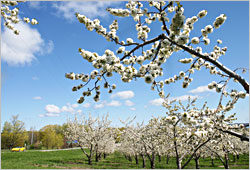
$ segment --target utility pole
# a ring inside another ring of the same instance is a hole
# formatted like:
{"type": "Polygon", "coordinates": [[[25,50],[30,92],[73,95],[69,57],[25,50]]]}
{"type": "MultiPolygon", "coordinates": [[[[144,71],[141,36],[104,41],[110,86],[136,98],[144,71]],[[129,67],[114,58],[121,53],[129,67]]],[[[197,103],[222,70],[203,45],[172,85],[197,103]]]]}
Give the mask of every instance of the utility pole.
{"type": "Polygon", "coordinates": [[[33,143],[33,139],[34,131],[35,127],[31,127],[32,132],[31,137],[31,146],[33,143]]]}

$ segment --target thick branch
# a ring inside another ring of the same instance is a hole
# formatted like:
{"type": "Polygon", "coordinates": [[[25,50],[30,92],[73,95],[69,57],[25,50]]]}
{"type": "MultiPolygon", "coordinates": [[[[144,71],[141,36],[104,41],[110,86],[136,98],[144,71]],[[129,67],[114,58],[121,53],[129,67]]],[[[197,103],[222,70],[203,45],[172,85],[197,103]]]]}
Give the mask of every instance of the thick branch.
{"type": "Polygon", "coordinates": [[[246,136],[239,133],[227,130],[223,130],[219,128],[217,128],[219,131],[230,134],[231,135],[237,137],[241,139],[241,141],[248,141],[249,143],[249,137],[246,136]]]}
{"type": "Polygon", "coordinates": [[[248,94],[249,94],[249,85],[247,81],[239,75],[234,72],[222,64],[217,60],[215,60],[210,57],[199,53],[194,50],[193,50],[189,48],[185,45],[180,45],[173,41],[165,35],[164,35],[165,36],[164,38],[168,39],[170,42],[181,48],[189,53],[205,60],[213,64],[219,69],[227,74],[231,77],[236,79],[243,87],[248,94]]]}
{"type": "Polygon", "coordinates": [[[215,153],[224,166],[225,166],[225,163],[222,158],[217,152],[213,151],[210,147],[206,146],[211,152],[215,153]]]}
{"type": "Polygon", "coordinates": [[[181,168],[184,169],[192,159],[198,150],[199,149],[203,146],[208,142],[210,141],[210,138],[207,139],[207,140],[196,148],[193,153],[189,158],[187,161],[181,168]]]}
{"type": "Polygon", "coordinates": [[[79,145],[83,153],[89,158],[89,156],[85,150],[79,145]]]}

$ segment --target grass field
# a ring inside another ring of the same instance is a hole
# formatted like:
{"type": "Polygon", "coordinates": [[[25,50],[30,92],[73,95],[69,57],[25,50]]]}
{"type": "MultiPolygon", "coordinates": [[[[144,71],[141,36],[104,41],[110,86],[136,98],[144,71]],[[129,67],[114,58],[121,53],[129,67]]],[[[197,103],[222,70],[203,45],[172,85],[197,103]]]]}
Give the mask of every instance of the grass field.
{"type": "MultiPolygon", "coordinates": [[[[19,152],[13,153],[9,151],[2,151],[1,156],[1,168],[4,169],[65,169],[63,168],[70,169],[90,169],[88,168],[97,169],[142,169],[142,164],[141,159],[138,165],[136,165],[135,160],[131,162],[124,158],[124,156],[120,153],[116,152],[113,154],[108,155],[107,159],[102,159],[98,162],[93,161],[93,165],[88,165],[86,157],[83,155],[82,151],[77,149],[78,150],[71,150],[57,151],[45,152],[33,151],[19,152]]],[[[240,155],[240,159],[236,162],[230,161],[230,169],[249,169],[249,155],[240,155]]],[[[215,166],[212,168],[210,159],[200,159],[200,169],[224,169],[221,162],[218,160],[214,160],[215,166]]],[[[169,163],[170,164],[166,164],[166,158],[162,158],[161,162],[158,162],[158,158],[156,161],[156,169],[175,169],[176,167],[174,158],[170,158],[169,163]]],[[[195,162],[191,161],[188,167],[186,168],[191,169],[195,168],[195,162]]],[[[150,168],[149,160],[147,161],[146,168],[150,168]]]]}

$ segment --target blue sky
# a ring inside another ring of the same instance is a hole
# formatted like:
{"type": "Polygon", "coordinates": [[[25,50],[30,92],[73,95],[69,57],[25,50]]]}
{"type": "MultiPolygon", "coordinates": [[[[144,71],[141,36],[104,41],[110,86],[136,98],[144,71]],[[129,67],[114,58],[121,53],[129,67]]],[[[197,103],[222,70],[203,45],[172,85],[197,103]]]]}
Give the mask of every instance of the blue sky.
{"type": "MultiPolygon", "coordinates": [[[[129,37],[136,39],[136,33],[133,18],[119,18],[110,15],[104,10],[108,7],[124,7],[125,2],[26,2],[19,5],[21,17],[35,18],[39,21],[38,25],[33,26],[21,23],[16,26],[21,30],[19,37],[2,26],[1,57],[2,86],[1,91],[1,124],[10,120],[11,116],[19,113],[20,120],[24,121],[27,131],[32,126],[39,129],[48,124],[61,124],[66,122],[67,118],[72,118],[75,113],[85,115],[91,114],[95,116],[108,113],[115,127],[121,125],[119,119],[125,120],[126,118],[137,116],[136,121],[147,121],[153,116],[164,116],[166,111],[160,104],[159,96],[156,91],[151,91],[150,86],[140,79],[129,83],[123,83],[117,74],[107,80],[112,84],[117,84],[117,89],[110,95],[105,88],[101,90],[101,101],[96,104],[90,96],[82,105],[75,104],[82,92],[71,92],[72,87],[81,83],[64,78],[65,73],[71,72],[80,73],[90,73],[93,69],[90,62],[84,61],[78,51],[78,47],[102,55],[106,49],[115,50],[119,47],[111,42],[107,42],[102,36],[86,30],[84,25],[79,23],[74,15],[77,11],[93,19],[97,17],[106,28],[111,24],[114,19],[118,19],[119,25],[118,34],[123,41],[129,37]]],[[[181,2],[185,10],[185,16],[190,17],[197,15],[199,11],[205,9],[209,12],[206,17],[199,20],[195,25],[190,37],[200,36],[200,30],[208,24],[212,24],[216,17],[222,14],[227,14],[227,21],[209,37],[212,44],[202,49],[210,53],[218,38],[223,41],[222,47],[227,46],[228,50],[225,56],[220,57],[220,61],[230,69],[241,67],[249,68],[249,2],[181,2]]],[[[217,76],[210,75],[208,70],[204,69],[192,75],[193,81],[187,89],[181,89],[181,81],[165,87],[165,93],[170,92],[172,97],[184,100],[190,95],[198,98],[197,106],[201,106],[206,100],[211,108],[216,108],[220,97],[216,92],[204,91],[204,86],[213,81],[222,80],[217,76]],[[198,88],[203,90],[194,90],[198,88]]],[[[171,57],[164,68],[163,80],[180,72],[188,67],[177,62],[180,58],[191,57],[186,53],[178,52],[171,57]]],[[[232,113],[237,112],[238,122],[249,122],[249,97],[239,101],[232,113]]],[[[161,32],[159,22],[151,24],[150,40],[161,32]]],[[[244,90],[239,84],[231,82],[228,90],[235,88],[239,90],[244,90]]],[[[249,81],[248,74],[244,74],[244,78],[249,81]]]]}

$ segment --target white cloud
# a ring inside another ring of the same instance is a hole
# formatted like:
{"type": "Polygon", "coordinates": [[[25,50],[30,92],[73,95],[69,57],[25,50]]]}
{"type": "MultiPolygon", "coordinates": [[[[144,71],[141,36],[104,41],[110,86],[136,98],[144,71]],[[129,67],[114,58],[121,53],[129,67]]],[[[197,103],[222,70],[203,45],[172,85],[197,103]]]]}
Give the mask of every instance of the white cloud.
{"type": "Polygon", "coordinates": [[[41,117],[44,117],[44,114],[40,114],[37,116],[41,117]]]}
{"type": "Polygon", "coordinates": [[[107,103],[107,106],[120,106],[121,104],[119,101],[113,100],[109,103],[107,103]]]}
{"type": "Polygon", "coordinates": [[[44,114],[40,114],[37,116],[42,117],[59,117],[61,115],[58,113],[46,113],[44,114]]]}
{"type": "Polygon", "coordinates": [[[43,98],[40,96],[36,96],[32,98],[35,100],[41,100],[43,98]]]}
{"type": "Polygon", "coordinates": [[[203,86],[200,86],[194,89],[189,91],[189,93],[197,93],[210,92],[215,92],[214,88],[213,90],[209,89],[208,89],[207,85],[203,86]]]}
{"type": "Polygon", "coordinates": [[[35,9],[39,9],[43,7],[45,7],[40,3],[42,2],[36,1],[29,1],[27,2],[29,7],[35,9]]]}
{"type": "Polygon", "coordinates": [[[116,98],[117,97],[121,99],[127,99],[135,97],[134,96],[134,92],[132,91],[120,91],[122,92],[113,93],[115,94],[111,95],[111,98],[116,98]]]}
{"type": "Polygon", "coordinates": [[[61,110],[63,112],[68,112],[74,114],[72,113],[78,112],[74,109],[76,108],[80,105],[76,104],[66,103],[67,104],[63,106],[61,110]]]}
{"type": "Polygon", "coordinates": [[[66,103],[66,105],[62,106],[61,110],[58,106],[50,104],[49,104],[45,106],[46,113],[44,114],[40,114],[39,117],[56,117],[60,116],[61,111],[62,112],[66,112],[74,114],[76,113],[80,113],[83,111],[79,109],[78,110],[74,110],[80,105],[76,104],[66,103]]]}
{"type": "Polygon", "coordinates": [[[17,24],[14,26],[20,31],[20,35],[15,35],[12,30],[8,29],[4,27],[4,29],[2,33],[1,50],[1,54],[2,60],[6,62],[10,65],[21,65],[30,64],[33,60],[37,60],[35,55],[40,54],[45,54],[51,52],[53,49],[53,42],[51,41],[50,40],[48,44],[45,43],[37,29],[33,28],[36,26],[31,26],[27,24],[21,22],[17,24]]]}
{"type": "Polygon", "coordinates": [[[126,106],[133,106],[134,104],[132,101],[128,100],[126,100],[125,103],[126,106]]]}
{"type": "Polygon", "coordinates": [[[71,1],[69,2],[57,2],[53,4],[53,7],[57,10],[57,14],[60,18],[62,16],[66,19],[70,21],[76,20],[75,13],[78,12],[92,19],[98,17],[106,17],[108,13],[106,10],[106,8],[112,6],[112,7],[122,2],[108,1],[102,1],[84,2],[71,1]]]}
{"type": "Polygon", "coordinates": [[[59,113],[46,113],[45,112],[44,117],[59,117],[60,116],[59,113]]]}
{"type": "Polygon", "coordinates": [[[74,108],[76,108],[80,105],[76,104],[72,104],[73,109],[74,108]]]}
{"type": "Polygon", "coordinates": [[[47,113],[60,113],[60,108],[58,106],[50,104],[49,104],[45,106],[45,109],[47,113]]]}
{"type": "Polygon", "coordinates": [[[82,110],[78,109],[80,110],[75,111],[78,113],[82,113],[82,110]]]}
{"type": "Polygon", "coordinates": [[[95,104],[94,108],[99,109],[104,107],[104,104],[102,103],[100,104],[95,104]]]}
{"type": "Polygon", "coordinates": [[[184,101],[188,100],[188,97],[190,96],[191,100],[197,98],[202,98],[200,96],[196,95],[183,95],[183,96],[174,97],[170,97],[170,100],[175,100],[173,99],[184,101]]]}
{"type": "Polygon", "coordinates": [[[87,108],[88,108],[92,105],[89,103],[84,103],[82,106],[82,107],[87,108]]]}
{"type": "Polygon", "coordinates": [[[63,106],[61,110],[63,112],[75,113],[73,112],[75,111],[72,107],[68,106],[63,106]]]}
{"type": "Polygon", "coordinates": [[[37,116],[42,117],[59,117],[60,115],[61,110],[60,109],[58,106],[51,104],[49,104],[45,106],[46,113],[44,114],[40,114],[37,116]]]}
{"type": "Polygon", "coordinates": [[[47,50],[44,50],[42,54],[48,54],[52,52],[54,48],[54,44],[52,40],[49,40],[45,47],[43,48],[47,50]]]}
{"type": "Polygon", "coordinates": [[[161,106],[164,100],[165,99],[159,98],[157,99],[152,100],[149,102],[151,105],[160,106],[161,106]]]}
{"type": "Polygon", "coordinates": [[[131,107],[130,110],[135,111],[136,109],[137,108],[131,107]]]}
{"type": "Polygon", "coordinates": [[[34,77],[33,75],[32,80],[38,80],[39,78],[35,76],[34,77]]]}

